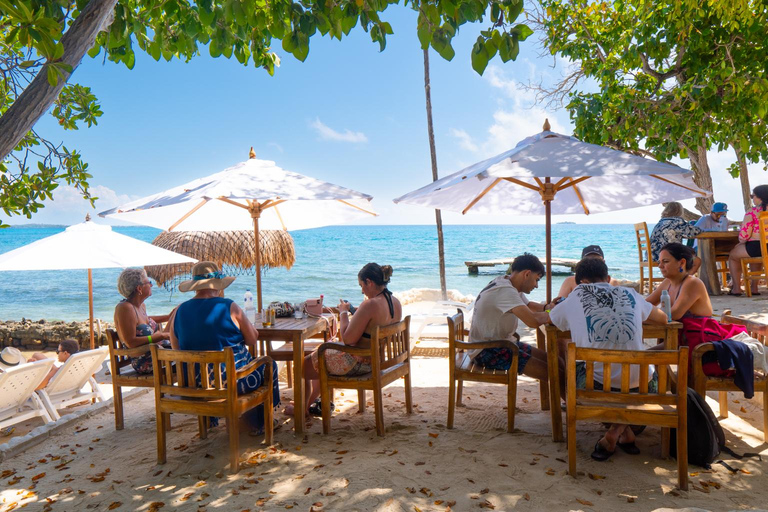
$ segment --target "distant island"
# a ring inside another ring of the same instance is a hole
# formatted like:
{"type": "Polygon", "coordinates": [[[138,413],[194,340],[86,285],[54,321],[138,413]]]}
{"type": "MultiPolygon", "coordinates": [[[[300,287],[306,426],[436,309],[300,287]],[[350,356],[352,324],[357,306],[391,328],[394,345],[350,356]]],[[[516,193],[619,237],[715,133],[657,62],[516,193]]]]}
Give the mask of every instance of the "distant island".
{"type": "Polygon", "coordinates": [[[10,225],[9,228],[16,229],[29,229],[50,228],[64,228],[68,227],[67,225],[49,224],[36,224],[32,224],[10,225]]]}
{"type": "Polygon", "coordinates": [[[564,222],[558,222],[557,224],[561,225],[572,224],[576,224],[576,222],[566,221],[562,221],[564,222]]]}

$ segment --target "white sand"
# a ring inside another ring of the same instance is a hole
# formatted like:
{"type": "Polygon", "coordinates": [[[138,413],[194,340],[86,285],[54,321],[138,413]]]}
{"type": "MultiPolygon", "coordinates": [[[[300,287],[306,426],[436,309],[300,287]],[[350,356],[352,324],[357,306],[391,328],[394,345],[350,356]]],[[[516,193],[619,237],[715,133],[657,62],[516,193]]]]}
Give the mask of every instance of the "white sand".
{"type": "MultiPolygon", "coordinates": [[[[402,385],[394,384],[385,390],[386,438],[375,436],[372,406],[362,415],[357,413],[356,392],[338,390],[331,434],[323,437],[318,419],[304,438],[296,438],[291,430],[292,420],[279,416],[285,424],[276,434],[274,447],[261,446],[262,438],[241,435],[244,469],[230,477],[227,464],[227,436],[223,423],[205,440],[199,440],[194,417],[175,416],[168,440],[168,463],[157,466],[153,395],[143,395],[127,405],[125,431],[115,432],[111,410],[93,417],[2,464],[0,511],[10,510],[13,503],[31,510],[158,510],[285,510],[356,510],[399,511],[508,509],[537,510],[643,510],[698,508],[712,511],[768,507],[768,481],[764,463],[753,459],[727,461],[744,472],[732,474],[720,465],[707,472],[692,466],[690,492],[676,491],[676,461],[660,459],[659,430],[649,427],[636,441],[643,453],[634,457],[620,452],[603,464],[588,457],[603,428],[598,424],[580,423],[578,433],[578,469],[584,474],[575,479],[566,474],[566,444],[552,442],[548,412],[541,412],[536,381],[520,378],[515,434],[506,434],[505,392],[502,386],[466,384],[465,406],[458,409],[454,430],[445,429],[447,402],[447,359],[413,357],[415,414],[405,415],[402,385]]],[[[738,452],[758,451],[768,458],[768,446],[762,442],[761,405],[734,392],[730,396],[730,417],[721,421],[731,448],[738,452]]],[[[768,322],[768,292],[765,298],[714,298],[719,314],[726,305],[737,314],[768,322]]],[[[291,389],[282,389],[284,403],[291,397],[291,389]]],[[[708,400],[717,414],[717,401],[708,400]]]]}

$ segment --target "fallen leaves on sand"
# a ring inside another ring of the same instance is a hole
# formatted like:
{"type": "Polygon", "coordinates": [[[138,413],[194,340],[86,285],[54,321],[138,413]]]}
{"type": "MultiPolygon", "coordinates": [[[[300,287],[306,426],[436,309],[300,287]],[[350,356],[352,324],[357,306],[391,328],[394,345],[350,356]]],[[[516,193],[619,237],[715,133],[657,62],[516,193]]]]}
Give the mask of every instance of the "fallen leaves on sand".
{"type": "Polygon", "coordinates": [[[24,478],[25,477],[19,476],[15,476],[15,477],[7,482],[8,485],[11,486],[17,484],[20,480],[24,478]]]}
{"type": "Polygon", "coordinates": [[[109,505],[108,510],[114,510],[118,508],[122,505],[122,502],[113,502],[109,505]]]}
{"type": "Polygon", "coordinates": [[[596,474],[588,473],[588,477],[592,480],[601,480],[606,478],[605,476],[596,474]]]}
{"type": "Polygon", "coordinates": [[[494,504],[487,500],[485,500],[479,504],[479,507],[482,508],[491,509],[495,509],[496,507],[494,504]]]}
{"type": "Polygon", "coordinates": [[[163,471],[164,470],[160,470],[156,471],[153,475],[153,476],[157,477],[156,476],[160,475],[163,471]]]}
{"type": "Polygon", "coordinates": [[[707,487],[702,487],[695,484],[691,484],[692,488],[700,492],[709,494],[710,492],[709,488],[707,487]]]}
{"type": "Polygon", "coordinates": [[[398,450],[393,450],[392,452],[388,454],[388,456],[392,456],[398,453],[398,450]]]}
{"type": "Polygon", "coordinates": [[[153,502],[149,504],[148,512],[156,512],[161,508],[165,507],[165,502],[153,502]]]}
{"type": "Polygon", "coordinates": [[[745,474],[751,474],[751,472],[745,469],[741,468],[739,471],[745,474]]]}
{"type": "Polygon", "coordinates": [[[451,500],[446,503],[446,506],[450,508],[456,505],[456,501],[455,500],[451,500]]]}
{"type": "Polygon", "coordinates": [[[499,463],[501,464],[497,464],[501,467],[508,467],[508,464],[503,463],[499,463]]]}
{"type": "Polygon", "coordinates": [[[414,505],[413,507],[414,511],[415,512],[422,512],[420,508],[414,505]]]}
{"type": "Polygon", "coordinates": [[[316,502],[311,506],[321,508],[323,507],[323,503],[321,502],[316,502]]]}
{"type": "Polygon", "coordinates": [[[416,489],[411,487],[406,487],[406,489],[409,493],[413,494],[416,493],[416,489]]]}
{"type": "Polygon", "coordinates": [[[488,494],[490,492],[489,488],[485,488],[479,492],[481,493],[479,494],[488,494]]]}
{"type": "Polygon", "coordinates": [[[420,461],[415,463],[415,466],[421,466],[426,464],[426,462],[420,461]]]}
{"type": "Polygon", "coordinates": [[[311,487],[309,487],[305,490],[304,495],[308,495],[310,493],[311,489],[311,487]]]}
{"type": "Polygon", "coordinates": [[[741,406],[740,408],[740,412],[745,413],[748,411],[744,408],[746,407],[741,406]]]}
{"type": "Polygon", "coordinates": [[[15,509],[18,505],[18,502],[11,502],[6,510],[6,511],[10,511],[15,509]]]}
{"type": "Polygon", "coordinates": [[[715,481],[709,480],[700,480],[699,482],[702,486],[706,488],[709,487],[714,487],[714,488],[719,490],[721,488],[721,484],[715,481]]]}
{"type": "Polygon", "coordinates": [[[180,498],[180,501],[186,501],[190,499],[194,494],[194,492],[189,492],[180,498]]]}
{"type": "Polygon", "coordinates": [[[206,453],[204,456],[204,458],[213,459],[214,457],[213,455],[206,453]]]}
{"type": "Polygon", "coordinates": [[[200,497],[198,497],[197,501],[202,501],[206,499],[206,498],[210,496],[208,493],[204,492],[202,493],[201,493],[200,497]]]}
{"type": "Polygon", "coordinates": [[[548,468],[545,473],[550,476],[556,475],[555,474],[555,470],[551,468],[548,468]]]}
{"type": "Polygon", "coordinates": [[[44,472],[34,476],[31,478],[32,482],[35,482],[45,477],[47,475],[44,472]]]}
{"type": "Polygon", "coordinates": [[[206,485],[207,483],[206,481],[202,480],[200,481],[199,481],[193,486],[196,487],[201,487],[206,485]]]}
{"type": "Polygon", "coordinates": [[[458,447],[458,450],[469,454],[475,453],[478,451],[476,450],[469,450],[462,447],[458,447]]]}
{"type": "Polygon", "coordinates": [[[523,497],[526,501],[530,501],[530,495],[527,493],[526,492],[523,496],[523,497]]]}
{"type": "Polygon", "coordinates": [[[439,437],[439,433],[430,433],[432,432],[428,433],[429,436],[433,438],[437,438],[439,437]]]}
{"type": "Polygon", "coordinates": [[[76,429],[75,433],[80,433],[85,431],[88,430],[89,427],[84,427],[76,429]]]}
{"type": "Polygon", "coordinates": [[[435,500],[434,503],[434,505],[438,505],[438,506],[442,504],[443,503],[445,502],[442,500],[435,500]]]}
{"type": "Polygon", "coordinates": [[[433,495],[433,494],[429,488],[426,488],[424,487],[420,489],[420,492],[428,497],[432,497],[433,495]]]}
{"type": "Polygon", "coordinates": [[[14,470],[3,470],[1,474],[0,473],[0,478],[4,479],[9,477],[15,474],[17,472],[14,470]]]}
{"type": "Polygon", "coordinates": [[[583,505],[588,506],[593,506],[595,505],[591,502],[587,500],[579,499],[577,497],[576,501],[583,505]]]}

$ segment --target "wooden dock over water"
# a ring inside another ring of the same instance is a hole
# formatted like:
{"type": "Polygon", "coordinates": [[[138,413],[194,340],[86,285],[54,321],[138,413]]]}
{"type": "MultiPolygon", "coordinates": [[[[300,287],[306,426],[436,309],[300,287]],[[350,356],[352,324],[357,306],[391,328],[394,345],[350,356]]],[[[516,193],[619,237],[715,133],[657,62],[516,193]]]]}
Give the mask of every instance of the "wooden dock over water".
{"type": "MultiPolygon", "coordinates": [[[[468,268],[468,272],[471,274],[475,274],[479,273],[479,267],[493,267],[499,265],[511,265],[514,259],[501,259],[497,260],[475,261],[465,261],[465,264],[468,268]]],[[[569,268],[572,273],[579,260],[574,259],[556,258],[552,258],[551,262],[553,266],[563,266],[569,268]]],[[[541,263],[544,263],[543,258],[541,263]]]]}

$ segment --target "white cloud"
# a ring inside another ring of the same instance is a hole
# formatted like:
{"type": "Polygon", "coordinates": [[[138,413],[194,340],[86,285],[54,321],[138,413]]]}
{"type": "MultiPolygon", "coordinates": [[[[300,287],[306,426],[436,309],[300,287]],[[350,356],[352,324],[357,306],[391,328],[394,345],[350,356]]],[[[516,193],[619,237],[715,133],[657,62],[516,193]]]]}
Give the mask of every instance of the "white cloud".
{"type": "Polygon", "coordinates": [[[342,132],[337,131],[327,126],[317,117],[310,125],[318,134],[321,139],[328,140],[356,143],[364,143],[368,141],[367,136],[361,132],[353,132],[347,128],[342,132]]]}
{"type": "Polygon", "coordinates": [[[460,147],[474,153],[478,152],[479,149],[472,139],[472,138],[465,130],[452,128],[449,133],[458,140],[460,147]]]}

